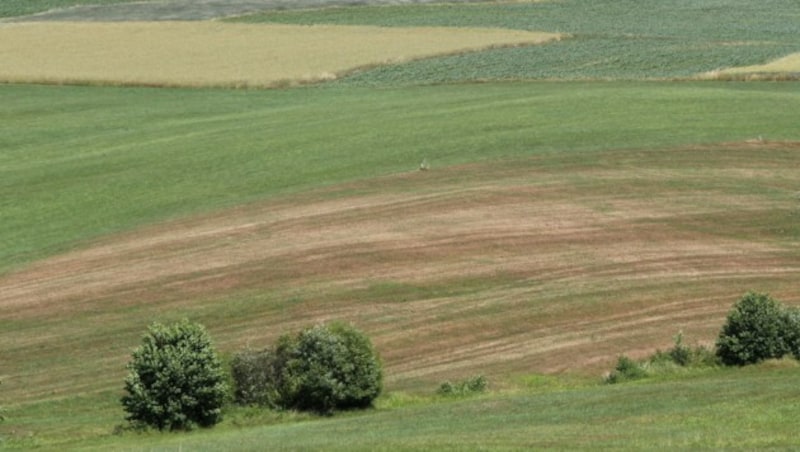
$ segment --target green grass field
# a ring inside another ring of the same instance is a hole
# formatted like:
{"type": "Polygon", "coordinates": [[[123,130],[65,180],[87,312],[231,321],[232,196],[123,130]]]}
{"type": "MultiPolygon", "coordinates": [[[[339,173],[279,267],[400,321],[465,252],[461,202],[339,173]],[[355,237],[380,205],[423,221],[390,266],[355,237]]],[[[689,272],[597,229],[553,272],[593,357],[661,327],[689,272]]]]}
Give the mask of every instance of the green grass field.
{"type": "Polygon", "coordinates": [[[800,91],[795,84],[702,83],[688,84],[617,83],[587,84],[510,84],[381,90],[214,91],[1,86],[0,134],[3,150],[0,163],[3,222],[0,226],[0,269],[7,269],[68,248],[101,235],[179,216],[345,181],[413,170],[424,157],[441,166],[493,159],[530,156],[552,151],[585,152],[616,148],[641,149],[753,139],[789,140],[794,137],[800,91]]]}
{"type": "Polygon", "coordinates": [[[0,426],[10,445],[62,447],[67,442],[107,435],[123,420],[117,401],[127,355],[148,322],[188,316],[207,324],[226,354],[249,342],[264,343],[281,332],[333,316],[357,323],[373,336],[386,360],[390,390],[431,393],[439,380],[480,372],[502,387],[514,386],[512,376],[535,372],[576,372],[596,381],[617,354],[663,346],[679,328],[697,340],[711,341],[733,299],[751,287],[767,290],[790,302],[795,302],[797,222],[798,153],[792,143],[798,94],[794,84],[700,83],[531,83],[464,85],[383,90],[310,88],[282,91],[240,91],[4,86],[4,192],[4,237],[2,319],[4,405],[8,419],[0,426]],[[419,240],[438,243],[426,258],[397,251],[419,240]],[[380,225],[392,224],[400,235],[396,245],[384,244],[380,225]],[[316,266],[304,259],[319,252],[332,255],[316,266]],[[563,238],[547,227],[550,221],[564,222],[563,238]],[[433,165],[427,173],[415,171],[424,157],[433,165]],[[397,333],[417,328],[414,339],[397,338],[397,333]],[[451,332],[444,336],[424,326],[436,324],[451,332]],[[451,340],[461,341],[464,350],[454,355],[451,340]],[[440,215],[445,224],[431,224],[427,215],[440,215]],[[551,237],[551,246],[540,244],[540,233],[551,237]],[[448,225],[465,217],[464,229],[448,225]],[[52,263],[35,261],[58,254],[52,263]]]}
{"type": "Polygon", "coordinates": [[[795,420],[800,411],[795,389],[800,381],[797,367],[785,367],[706,372],[667,380],[612,386],[592,384],[542,391],[534,389],[452,401],[429,399],[404,405],[379,408],[375,411],[324,418],[280,416],[268,416],[241,411],[213,430],[170,435],[126,433],[117,436],[106,432],[92,438],[54,446],[32,438],[17,445],[36,446],[45,449],[78,447],[83,450],[287,450],[466,450],[579,449],[650,450],[654,448],[668,448],[674,450],[723,449],[790,449],[796,446],[795,420]]]}
{"type": "MultiPolygon", "coordinates": [[[[567,2],[368,6],[277,12],[238,19],[253,22],[361,24],[389,26],[476,26],[568,32],[573,38],[538,48],[501,49],[377,68],[328,84],[279,90],[167,89],[125,87],[0,85],[0,416],[0,448],[54,450],[255,450],[784,449],[796,449],[798,363],[786,361],[738,369],[692,370],[614,386],[600,383],[621,353],[638,358],[669,347],[679,330],[690,344],[712,345],[731,305],[747,290],[767,291],[788,305],[800,305],[800,171],[800,86],[795,82],[675,81],[721,67],[759,64],[798,51],[795,4],[774,0],[756,4],[740,0],[567,2]],[[387,391],[375,409],[326,417],[227,407],[224,422],[213,429],[174,434],[118,432],[124,417],[119,401],[127,361],[149,322],[184,318],[205,323],[225,360],[246,345],[260,347],[285,333],[326,320],[350,322],[370,335],[384,361],[387,391]],[[489,378],[489,394],[454,400],[433,395],[440,382],[479,374],[489,378]]],[[[0,17],[84,2],[2,2],[0,17]]]]}

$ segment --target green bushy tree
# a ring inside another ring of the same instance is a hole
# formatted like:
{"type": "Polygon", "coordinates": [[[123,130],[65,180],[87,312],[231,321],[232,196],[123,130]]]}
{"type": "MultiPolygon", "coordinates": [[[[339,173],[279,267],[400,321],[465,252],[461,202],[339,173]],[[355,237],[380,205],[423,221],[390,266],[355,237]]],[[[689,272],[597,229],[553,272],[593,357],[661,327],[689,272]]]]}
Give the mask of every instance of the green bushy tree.
{"type": "Polygon", "coordinates": [[[644,366],[641,364],[624,355],[620,355],[614,370],[606,377],[605,381],[610,384],[618,383],[623,381],[627,381],[641,379],[647,377],[647,372],[644,366]]]}
{"type": "Polygon", "coordinates": [[[329,413],[335,410],[369,407],[382,390],[382,365],[369,339],[355,328],[340,324],[335,324],[330,326],[322,325],[307,329],[294,336],[284,336],[279,340],[275,353],[275,365],[278,372],[278,389],[280,396],[280,403],[283,407],[329,413]]]}
{"type": "Polygon", "coordinates": [[[717,340],[717,354],[722,362],[727,365],[746,365],[773,358],[781,358],[790,353],[797,357],[800,353],[800,317],[795,310],[786,308],[767,294],[749,292],[738,301],[730,312],[717,340]]]}
{"type": "Polygon", "coordinates": [[[283,335],[274,347],[259,351],[247,349],[236,354],[231,363],[235,402],[244,405],[257,405],[289,409],[297,409],[328,413],[337,410],[369,407],[382,390],[382,365],[370,341],[363,333],[347,325],[334,324],[329,326],[321,325],[306,329],[295,335],[283,335]]]}
{"type": "Polygon", "coordinates": [[[221,410],[227,391],[227,386],[220,362],[214,349],[209,335],[202,325],[185,320],[171,325],[152,324],[139,347],[133,351],[131,361],[128,365],[129,373],[125,381],[125,394],[121,400],[124,409],[127,413],[126,419],[137,425],[146,425],[162,430],[172,430],[189,429],[196,426],[209,427],[221,421],[221,410]]]}

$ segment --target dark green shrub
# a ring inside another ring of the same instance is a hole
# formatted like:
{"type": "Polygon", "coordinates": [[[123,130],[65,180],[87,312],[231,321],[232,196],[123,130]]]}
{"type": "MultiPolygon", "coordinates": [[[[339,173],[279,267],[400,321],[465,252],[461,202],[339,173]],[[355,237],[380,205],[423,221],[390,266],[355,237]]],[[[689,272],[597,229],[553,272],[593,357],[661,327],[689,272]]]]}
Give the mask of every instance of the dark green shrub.
{"type": "Polygon", "coordinates": [[[689,365],[695,367],[712,367],[720,365],[721,362],[714,349],[700,345],[699,345],[691,350],[690,362],[689,365]]]}
{"type": "Polygon", "coordinates": [[[613,372],[610,373],[606,378],[606,382],[610,384],[618,383],[624,381],[637,380],[647,376],[647,372],[642,364],[638,363],[624,355],[620,356],[613,372]]]}
{"type": "Polygon", "coordinates": [[[691,348],[683,344],[683,335],[680,331],[675,338],[675,344],[672,349],[670,349],[668,353],[670,358],[674,363],[685,367],[692,363],[692,352],[691,348]]]}
{"type": "Polygon", "coordinates": [[[280,394],[279,402],[283,407],[327,413],[337,410],[369,407],[382,390],[382,366],[368,338],[354,328],[340,324],[329,326],[318,326],[302,331],[296,336],[283,336],[279,341],[275,353],[275,364],[277,371],[278,382],[277,387],[280,394]]]}
{"type": "Polygon", "coordinates": [[[652,356],[639,361],[635,361],[625,356],[620,356],[614,370],[605,377],[605,382],[610,384],[631,380],[635,380],[651,376],[681,372],[689,368],[696,368],[713,367],[721,364],[713,350],[701,345],[690,347],[683,344],[683,334],[679,332],[675,337],[675,343],[673,347],[666,351],[657,350],[652,356]]]}
{"type": "Polygon", "coordinates": [[[453,383],[449,381],[443,382],[437,390],[437,394],[448,396],[464,396],[466,395],[485,392],[488,386],[488,381],[483,375],[479,375],[467,379],[457,383],[453,383]]]}
{"type": "Polygon", "coordinates": [[[700,345],[692,347],[683,344],[683,336],[680,332],[675,338],[675,345],[670,349],[665,352],[659,350],[646,361],[652,369],[653,367],[673,365],[683,367],[712,367],[721,364],[713,349],[700,345]]]}
{"type": "Polygon", "coordinates": [[[278,372],[274,352],[268,349],[258,351],[258,350],[245,349],[234,356],[231,362],[231,374],[234,385],[234,400],[237,404],[267,406],[273,408],[277,407],[279,396],[277,385],[278,381],[278,372]]]}
{"type": "Polygon", "coordinates": [[[149,426],[162,430],[190,429],[195,426],[207,427],[215,424],[221,420],[221,410],[227,390],[222,368],[208,334],[203,326],[186,320],[170,325],[152,324],[139,347],[132,352],[132,360],[128,365],[129,373],[125,381],[126,394],[120,399],[127,414],[126,419],[136,425],[149,426]]]}
{"type": "Polygon", "coordinates": [[[745,365],[759,362],[766,359],[781,358],[789,353],[798,356],[798,344],[800,340],[800,318],[795,310],[787,309],[767,294],[749,292],[736,303],[720,333],[717,342],[717,354],[724,365],[745,365]]]}

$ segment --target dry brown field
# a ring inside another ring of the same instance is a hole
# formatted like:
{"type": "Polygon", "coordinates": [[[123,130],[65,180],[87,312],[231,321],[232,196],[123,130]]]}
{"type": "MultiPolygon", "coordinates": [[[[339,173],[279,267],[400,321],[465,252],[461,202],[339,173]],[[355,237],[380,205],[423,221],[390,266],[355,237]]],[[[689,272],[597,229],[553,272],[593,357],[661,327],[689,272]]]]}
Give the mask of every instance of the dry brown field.
{"type": "Polygon", "coordinates": [[[99,240],[83,249],[48,259],[0,279],[0,316],[29,327],[24,337],[2,337],[16,344],[9,362],[22,363],[31,355],[49,368],[17,366],[5,390],[13,400],[45,400],[101,390],[117,390],[128,354],[147,322],[167,320],[190,308],[194,319],[209,325],[222,350],[228,353],[245,346],[265,346],[283,333],[329,319],[352,322],[369,333],[383,357],[391,389],[433,390],[438,380],[474,374],[487,374],[497,387],[522,374],[567,372],[600,377],[621,352],[638,357],[669,346],[680,330],[689,343],[711,344],[733,302],[747,290],[769,290],[775,297],[796,305],[796,282],[800,276],[796,244],[785,239],[786,230],[799,201],[753,192],[742,194],[737,185],[797,185],[798,144],[753,142],[649,152],[617,151],[598,154],[592,163],[573,158],[536,158],[417,171],[338,186],[159,225],[99,240]]]}
{"type": "Polygon", "coordinates": [[[559,38],[559,34],[493,29],[423,28],[389,28],[362,26],[314,26],[233,24],[212,22],[163,22],[75,23],[45,22],[0,24],[0,82],[169,86],[273,87],[328,80],[360,68],[501,46],[535,45],[559,38]]]}

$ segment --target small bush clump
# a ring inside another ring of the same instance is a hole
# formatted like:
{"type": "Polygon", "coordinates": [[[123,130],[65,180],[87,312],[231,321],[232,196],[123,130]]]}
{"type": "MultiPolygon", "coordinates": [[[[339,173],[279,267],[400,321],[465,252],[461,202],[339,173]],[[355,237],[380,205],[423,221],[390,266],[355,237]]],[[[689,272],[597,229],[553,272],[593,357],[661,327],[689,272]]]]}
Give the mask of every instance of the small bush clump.
{"type": "Polygon", "coordinates": [[[287,409],[307,410],[326,414],[338,410],[369,407],[382,391],[382,365],[369,339],[354,328],[339,323],[329,326],[322,325],[307,329],[294,336],[282,335],[274,349],[257,352],[242,352],[233,359],[233,378],[236,386],[235,396],[238,403],[266,405],[287,409]]]}
{"type": "Polygon", "coordinates": [[[231,362],[231,376],[234,383],[234,402],[240,405],[255,405],[276,408],[279,396],[276,384],[278,380],[278,373],[274,352],[268,349],[262,350],[253,350],[248,348],[234,355],[231,362]]]}
{"type": "Polygon", "coordinates": [[[208,334],[203,326],[186,320],[172,325],[152,324],[139,347],[133,351],[132,360],[128,365],[129,373],[125,381],[125,394],[121,400],[124,410],[128,413],[126,419],[135,425],[152,427],[162,430],[186,430],[196,426],[209,427],[221,421],[221,409],[227,393],[227,387],[221,365],[208,334]]]}
{"type": "Polygon", "coordinates": [[[283,407],[329,413],[335,410],[369,407],[382,390],[382,366],[368,338],[360,332],[351,327],[339,323],[329,326],[318,326],[304,330],[294,337],[284,336],[279,342],[276,351],[280,374],[279,379],[280,383],[279,390],[283,407]]]}
{"type": "Polygon", "coordinates": [[[653,365],[673,365],[681,367],[712,367],[718,365],[719,361],[713,350],[700,344],[693,348],[688,346],[683,343],[683,335],[680,331],[675,337],[675,343],[673,347],[665,352],[658,350],[648,361],[653,365]]]}
{"type": "Polygon", "coordinates": [[[612,384],[644,378],[647,376],[647,372],[644,366],[624,355],[621,355],[618,360],[614,370],[606,378],[607,383],[612,384]]]}
{"type": "Polygon", "coordinates": [[[614,370],[605,377],[605,382],[611,384],[639,379],[654,375],[675,372],[682,368],[700,368],[717,366],[719,362],[712,349],[699,345],[693,348],[683,344],[683,334],[679,333],[675,338],[675,345],[667,351],[658,350],[648,358],[641,361],[635,361],[625,356],[620,356],[614,370]]]}
{"type": "Polygon", "coordinates": [[[779,359],[789,354],[800,358],[800,315],[796,309],[787,308],[766,294],[749,292],[738,301],[728,315],[726,322],[718,336],[716,353],[723,364],[740,366],[755,363],[769,359],[779,359]]]}
{"type": "Polygon", "coordinates": [[[443,382],[437,390],[437,394],[447,396],[464,396],[472,394],[481,393],[485,392],[488,387],[488,381],[484,376],[478,375],[466,379],[460,382],[453,383],[449,381],[443,382]]]}

